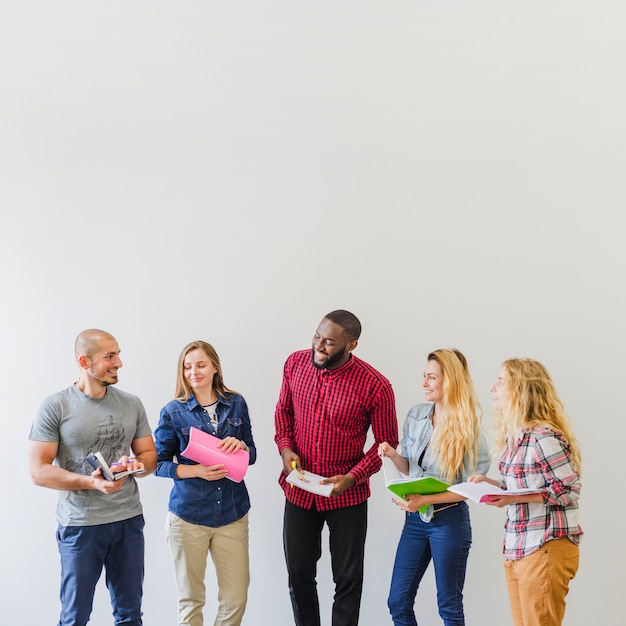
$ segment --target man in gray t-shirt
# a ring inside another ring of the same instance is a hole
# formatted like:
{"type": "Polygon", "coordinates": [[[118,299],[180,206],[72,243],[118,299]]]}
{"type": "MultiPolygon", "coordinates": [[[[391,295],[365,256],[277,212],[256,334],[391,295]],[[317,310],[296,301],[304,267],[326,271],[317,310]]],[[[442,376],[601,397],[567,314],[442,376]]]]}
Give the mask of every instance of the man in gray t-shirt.
{"type": "Polygon", "coordinates": [[[33,422],[29,438],[30,473],[34,484],[58,490],[57,520],[59,525],[57,539],[61,560],[61,614],[59,626],[88,623],[91,612],[95,587],[104,567],[116,624],[141,626],[141,605],[144,564],[143,517],[135,476],[127,476],[115,481],[105,480],[100,469],[94,470],[85,459],[89,453],[100,452],[117,473],[129,469],[145,469],[139,476],[146,476],[156,468],[156,453],[150,427],[143,404],[137,397],[112,387],[118,382],[118,371],[122,364],[117,340],[107,332],[92,329],[81,332],[76,341],[75,352],[81,375],[76,383],[44,400],[33,422]]]}

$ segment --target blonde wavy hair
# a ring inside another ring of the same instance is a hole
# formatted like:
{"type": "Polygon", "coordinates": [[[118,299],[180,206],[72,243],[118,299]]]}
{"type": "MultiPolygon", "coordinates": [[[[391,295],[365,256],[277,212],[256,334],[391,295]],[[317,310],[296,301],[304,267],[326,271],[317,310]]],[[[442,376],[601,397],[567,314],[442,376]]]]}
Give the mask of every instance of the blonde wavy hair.
{"type": "Polygon", "coordinates": [[[495,410],[496,429],[495,446],[500,451],[506,447],[513,447],[519,438],[521,431],[529,432],[535,427],[543,426],[563,436],[569,447],[572,466],[580,475],[581,471],[581,453],[579,445],[573,434],[568,417],[565,412],[563,404],[558,395],[551,376],[543,364],[535,360],[527,358],[512,358],[505,361],[502,366],[504,374],[502,384],[504,392],[503,397],[505,408],[501,410],[495,410]]]}
{"type": "Polygon", "coordinates": [[[455,482],[461,473],[474,471],[478,454],[478,440],[482,411],[464,354],[455,349],[438,349],[428,354],[428,361],[436,361],[441,367],[443,375],[442,393],[443,397],[443,413],[438,415],[438,422],[433,441],[433,448],[438,456],[439,469],[447,482],[455,482]]]}

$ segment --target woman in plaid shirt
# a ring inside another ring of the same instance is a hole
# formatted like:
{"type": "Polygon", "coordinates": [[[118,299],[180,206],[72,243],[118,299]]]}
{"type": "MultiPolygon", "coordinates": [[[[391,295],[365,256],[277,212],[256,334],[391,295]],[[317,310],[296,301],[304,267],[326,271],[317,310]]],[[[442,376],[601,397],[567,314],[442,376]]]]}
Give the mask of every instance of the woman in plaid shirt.
{"type": "Polygon", "coordinates": [[[550,375],[544,366],[535,360],[514,358],[504,362],[497,380],[491,388],[497,429],[496,446],[502,450],[499,467],[502,478],[500,482],[481,476],[470,477],[470,481],[478,482],[486,480],[505,489],[524,488],[537,489],[537,493],[522,495],[500,495],[490,497],[489,505],[507,508],[504,545],[505,571],[514,626],[558,626],[562,624],[569,584],[576,574],[579,563],[579,544],[583,533],[579,524],[578,505],[580,490],[581,453],[550,375]]]}

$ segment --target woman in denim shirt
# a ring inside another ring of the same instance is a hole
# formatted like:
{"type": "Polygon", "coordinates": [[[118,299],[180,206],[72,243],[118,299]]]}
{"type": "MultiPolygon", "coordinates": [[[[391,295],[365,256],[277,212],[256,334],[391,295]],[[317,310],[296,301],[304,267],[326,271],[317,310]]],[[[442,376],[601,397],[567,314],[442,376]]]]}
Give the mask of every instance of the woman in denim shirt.
{"type": "Polygon", "coordinates": [[[180,455],[189,442],[190,427],[195,427],[220,438],[222,451],[233,453],[241,449],[250,451],[250,465],[256,461],[256,452],[245,398],[224,386],[219,356],[211,345],[203,341],[194,341],[183,348],[179,358],[175,398],[161,410],[159,424],[155,431],[157,455],[157,476],[172,478],[174,482],[170,496],[166,534],[172,553],[178,590],[178,615],[180,624],[199,626],[203,624],[202,610],[205,603],[205,572],[209,550],[216,569],[219,605],[215,626],[239,626],[245,611],[249,581],[248,524],[249,498],[245,483],[228,480],[223,465],[204,466],[180,455]]]}
{"type": "MultiPolygon", "coordinates": [[[[400,471],[412,477],[431,476],[448,483],[462,482],[479,468],[488,470],[490,463],[488,444],[480,426],[480,407],[464,356],[458,350],[440,349],[429,354],[424,374],[423,386],[427,403],[412,407],[405,421],[400,454],[385,442],[378,447],[380,454],[389,457],[400,471]]],[[[464,626],[463,589],[471,539],[469,509],[463,498],[451,492],[446,491],[432,495],[409,495],[406,500],[394,500],[406,513],[406,519],[397,549],[388,602],[394,626],[417,626],[413,603],[422,578],[431,560],[434,566],[439,613],[445,626],[464,626]],[[428,506],[424,514],[417,510],[428,506]]]]}

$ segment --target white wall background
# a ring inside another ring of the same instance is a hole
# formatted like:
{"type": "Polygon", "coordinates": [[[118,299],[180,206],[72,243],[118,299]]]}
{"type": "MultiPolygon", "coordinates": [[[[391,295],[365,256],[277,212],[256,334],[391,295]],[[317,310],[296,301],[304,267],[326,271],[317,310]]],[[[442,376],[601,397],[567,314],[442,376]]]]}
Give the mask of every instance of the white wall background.
{"type": "MultiPolygon", "coordinates": [[[[622,2],[509,2],[505,0],[382,2],[320,1],[193,2],[22,2],[3,5],[0,26],[0,263],[0,384],[4,430],[1,470],[4,476],[0,571],[1,623],[31,626],[55,623],[58,613],[58,559],[54,537],[55,493],[30,485],[25,458],[27,433],[39,401],[77,378],[72,352],[75,335],[86,327],[102,327],[117,335],[125,361],[119,386],[142,397],[154,427],[161,407],[173,395],[176,358],[183,344],[199,337],[214,343],[222,357],[227,384],[243,392],[250,405],[260,461],[250,470],[252,583],[245,625],[292,624],[281,545],[283,497],[275,481],[281,465],[273,443],[273,414],[284,360],[291,351],[307,346],[320,317],[333,308],[349,308],[362,318],[364,332],[356,353],[382,371],[394,384],[400,423],[411,405],[423,399],[420,382],[426,354],[435,347],[460,347],[468,356],[489,425],[489,387],[503,359],[513,355],[540,358],[551,370],[573,420],[584,454],[581,567],[570,593],[566,625],[625,624],[623,522],[622,467],[625,318],[623,230],[617,225],[624,208],[626,8],[622,2]]],[[[474,537],[466,588],[467,623],[488,626],[510,625],[500,550],[504,512],[472,506],[474,537]]],[[[163,534],[169,482],[151,477],[140,483],[147,522],[146,625],[174,625],[176,606],[173,572],[163,534]]],[[[385,601],[402,517],[374,476],[362,625],[390,625],[385,601]]],[[[438,624],[432,571],[417,596],[420,624],[438,624]]],[[[331,581],[326,556],[318,569],[325,624],[330,624],[331,581]]],[[[112,623],[104,586],[98,589],[92,624],[112,623]]],[[[212,624],[215,603],[212,591],[205,621],[212,624]]]]}

